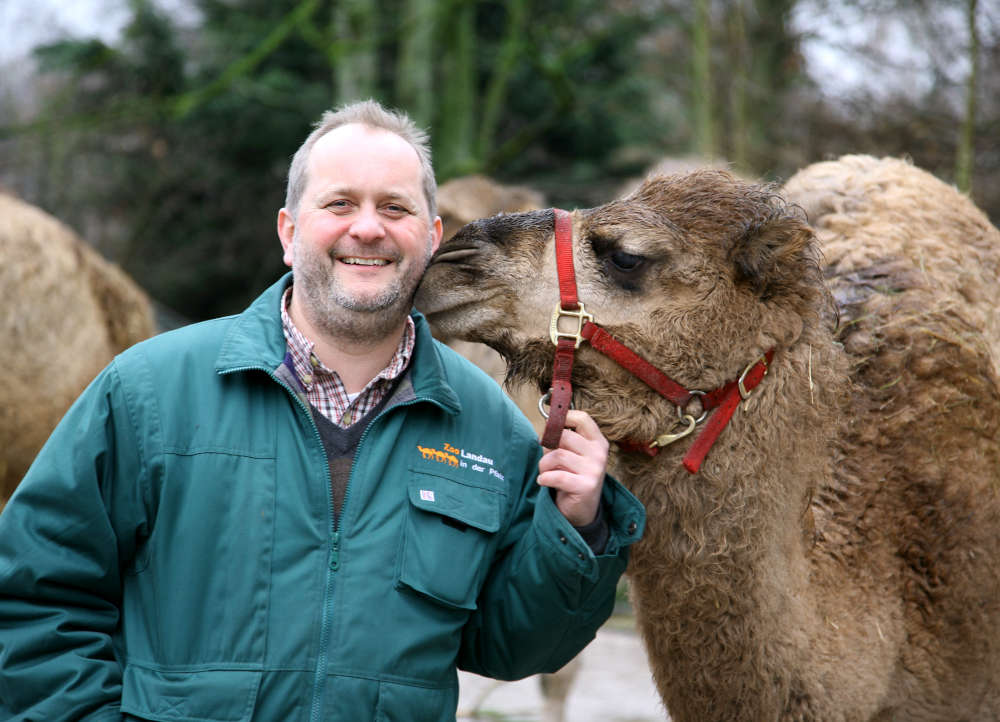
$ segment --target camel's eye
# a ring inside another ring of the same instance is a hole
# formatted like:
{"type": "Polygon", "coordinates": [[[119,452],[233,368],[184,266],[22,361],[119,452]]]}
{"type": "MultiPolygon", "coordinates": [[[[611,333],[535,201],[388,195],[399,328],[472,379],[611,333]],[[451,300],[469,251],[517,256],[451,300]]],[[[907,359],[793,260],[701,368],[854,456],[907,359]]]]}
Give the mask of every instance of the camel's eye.
{"type": "Polygon", "coordinates": [[[616,250],[609,255],[608,260],[615,269],[624,272],[634,271],[642,264],[645,259],[643,257],[625,252],[621,250],[616,250]]]}
{"type": "Polygon", "coordinates": [[[633,292],[640,291],[643,278],[648,266],[648,258],[620,250],[612,250],[603,257],[603,268],[606,278],[622,290],[633,292]]]}
{"type": "Polygon", "coordinates": [[[595,233],[589,238],[595,257],[599,262],[606,278],[622,289],[630,291],[637,291],[643,274],[647,268],[649,258],[622,250],[619,237],[609,234],[595,233]]]}

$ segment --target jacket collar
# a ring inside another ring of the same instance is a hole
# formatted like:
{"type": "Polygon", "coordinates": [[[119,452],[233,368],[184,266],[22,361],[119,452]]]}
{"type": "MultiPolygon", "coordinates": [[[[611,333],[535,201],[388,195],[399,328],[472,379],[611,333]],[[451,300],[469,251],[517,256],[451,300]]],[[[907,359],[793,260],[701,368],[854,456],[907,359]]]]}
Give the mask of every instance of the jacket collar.
{"type": "MultiPolygon", "coordinates": [[[[292,275],[290,271],[258,297],[245,311],[238,315],[226,333],[216,360],[215,369],[221,374],[260,368],[270,373],[281,365],[287,349],[280,318],[280,301],[285,290],[292,282],[292,275]]],[[[416,341],[408,373],[416,396],[434,401],[451,413],[460,413],[461,406],[458,396],[447,382],[436,341],[432,337],[428,323],[421,313],[415,310],[410,313],[415,323],[416,341]]]]}

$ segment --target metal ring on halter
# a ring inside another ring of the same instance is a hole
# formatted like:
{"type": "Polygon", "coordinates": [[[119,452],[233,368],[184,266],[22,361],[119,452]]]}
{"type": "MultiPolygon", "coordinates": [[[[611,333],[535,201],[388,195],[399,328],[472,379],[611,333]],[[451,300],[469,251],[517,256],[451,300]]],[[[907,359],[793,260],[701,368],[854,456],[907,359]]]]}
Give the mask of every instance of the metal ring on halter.
{"type": "MultiPolygon", "coordinates": [[[[684,407],[676,406],[679,420],[683,421],[686,416],[692,416],[689,414],[685,414],[686,403],[684,407]]],[[[700,424],[706,417],[709,411],[704,406],[701,414],[697,419],[693,419],[695,424],[700,424]]],[[[699,396],[703,397],[706,396],[706,392],[698,390],[688,390],[688,393],[694,396],[699,396]]],[[[691,399],[687,401],[690,403],[691,399]]]]}
{"type": "MultiPolygon", "coordinates": [[[[552,391],[551,389],[539,398],[538,407],[540,413],[545,419],[549,419],[549,413],[545,410],[545,406],[547,406],[551,400],[552,391]]],[[[571,401],[569,406],[570,410],[574,408],[572,401],[571,401]]]]}

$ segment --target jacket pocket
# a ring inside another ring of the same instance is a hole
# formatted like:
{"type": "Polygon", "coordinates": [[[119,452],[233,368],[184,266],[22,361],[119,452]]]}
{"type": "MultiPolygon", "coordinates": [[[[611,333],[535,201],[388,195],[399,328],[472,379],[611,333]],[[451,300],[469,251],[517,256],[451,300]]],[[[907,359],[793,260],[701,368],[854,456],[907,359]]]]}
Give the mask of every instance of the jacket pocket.
{"type": "Polygon", "coordinates": [[[180,722],[245,722],[252,717],[262,672],[249,670],[211,670],[174,672],[151,669],[127,664],[124,672],[121,710],[123,714],[151,720],[176,720],[180,722]]]}
{"type": "Polygon", "coordinates": [[[454,720],[458,701],[458,686],[451,686],[443,688],[421,687],[384,681],[379,684],[379,699],[374,722],[449,722],[454,720]]]}
{"type": "Polygon", "coordinates": [[[486,573],[495,533],[500,527],[504,496],[498,491],[435,475],[412,471],[408,487],[409,505],[398,568],[397,588],[404,586],[447,606],[474,610],[479,590],[486,573]]]}

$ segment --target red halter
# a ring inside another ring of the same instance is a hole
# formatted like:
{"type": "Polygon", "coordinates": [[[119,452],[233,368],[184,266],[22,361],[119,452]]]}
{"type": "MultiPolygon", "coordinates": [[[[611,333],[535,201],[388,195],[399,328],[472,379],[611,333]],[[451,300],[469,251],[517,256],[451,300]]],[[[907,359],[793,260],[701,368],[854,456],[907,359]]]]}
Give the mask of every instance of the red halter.
{"type": "Polygon", "coordinates": [[[626,450],[642,452],[655,457],[660,448],[691,434],[697,425],[706,419],[709,411],[716,409],[684,457],[683,464],[690,473],[696,473],[708,452],[733,415],[741,399],[746,399],[767,373],[774,354],[774,349],[747,365],[739,377],[710,392],[686,389],[616,339],[593,321],[593,317],[578,300],[573,261],[571,214],[561,209],[555,209],[555,247],[561,303],[555,308],[550,325],[550,335],[556,347],[552,386],[539,405],[544,415],[543,403],[548,399],[550,407],[541,443],[547,448],[557,448],[572,399],[571,375],[575,350],[583,340],[589,341],[592,347],[610,358],[678,407],[678,424],[686,424],[678,431],[661,435],[651,442],[619,441],[619,446],[626,450]],[[703,412],[699,418],[683,412],[695,396],[700,397],[703,412]],[[559,321],[564,318],[575,319],[575,329],[570,331],[559,330],[559,321]]]}

